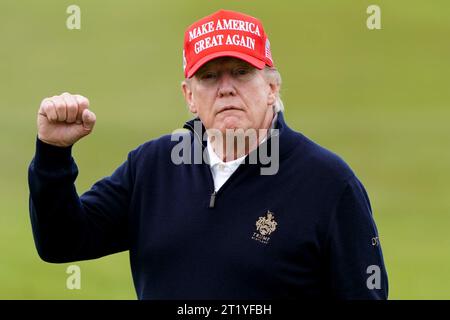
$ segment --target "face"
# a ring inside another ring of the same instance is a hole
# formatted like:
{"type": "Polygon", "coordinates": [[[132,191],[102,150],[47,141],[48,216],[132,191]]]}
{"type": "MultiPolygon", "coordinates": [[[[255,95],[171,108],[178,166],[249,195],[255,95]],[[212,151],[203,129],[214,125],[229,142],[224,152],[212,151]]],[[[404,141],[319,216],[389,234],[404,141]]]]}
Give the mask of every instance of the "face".
{"type": "Polygon", "coordinates": [[[191,79],[183,82],[182,87],[185,98],[191,112],[197,114],[204,125],[206,129],[217,129],[224,133],[226,129],[264,129],[269,128],[274,115],[272,107],[275,103],[278,86],[270,81],[263,70],[259,70],[246,62],[236,58],[226,57],[212,60],[200,68],[191,79]]]}

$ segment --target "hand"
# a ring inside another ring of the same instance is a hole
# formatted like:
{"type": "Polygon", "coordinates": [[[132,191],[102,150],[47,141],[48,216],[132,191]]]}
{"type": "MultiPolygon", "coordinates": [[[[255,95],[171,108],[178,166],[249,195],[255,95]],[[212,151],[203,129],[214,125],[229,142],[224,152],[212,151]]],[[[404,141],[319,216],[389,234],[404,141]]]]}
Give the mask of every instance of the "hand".
{"type": "Polygon", "coordinates": [[[63,147],[67,147],[72,145],[80,139],[91,133],[96,121],[96,117],[94,113],[88,109],[89,105],[89,99],[80,95],[73,95],[66,92],[58,96],[43,99],[40,106],[37,119],[38,137],[43,142],[56,146],[63,147]]]}

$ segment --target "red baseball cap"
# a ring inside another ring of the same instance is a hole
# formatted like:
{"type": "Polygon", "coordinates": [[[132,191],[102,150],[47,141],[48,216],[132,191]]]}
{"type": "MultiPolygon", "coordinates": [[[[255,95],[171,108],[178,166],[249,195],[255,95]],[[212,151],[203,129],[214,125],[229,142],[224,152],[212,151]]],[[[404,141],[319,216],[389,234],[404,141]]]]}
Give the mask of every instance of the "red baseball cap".
{"type": "Polygon", "coordinates": [[[259,69],[263,69],[266,65],[273,66],[273,62],[270,47],[270,43],[264,30],[262,24],[257,18],[234,11],[224,10],[220,10],[195,22],[186,29],[184,40],[183,61],[184,74],[186,78],[191,78],[200,67],[213,59],[226,56],[239,58],[249,63],[259,69]]]}

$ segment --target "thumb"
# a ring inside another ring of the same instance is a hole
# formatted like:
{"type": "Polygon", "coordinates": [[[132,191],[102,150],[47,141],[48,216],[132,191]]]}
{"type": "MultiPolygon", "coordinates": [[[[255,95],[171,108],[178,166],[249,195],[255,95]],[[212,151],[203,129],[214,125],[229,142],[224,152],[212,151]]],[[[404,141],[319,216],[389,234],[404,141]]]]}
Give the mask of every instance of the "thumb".
{"type": "Polygon", "coordinates": [[[82,124],[85,130],[90,131],[92,131],[96,121],[96,116],[93,112],[88,109],[86,109],[83,111],[82,118],[82,124]]]}

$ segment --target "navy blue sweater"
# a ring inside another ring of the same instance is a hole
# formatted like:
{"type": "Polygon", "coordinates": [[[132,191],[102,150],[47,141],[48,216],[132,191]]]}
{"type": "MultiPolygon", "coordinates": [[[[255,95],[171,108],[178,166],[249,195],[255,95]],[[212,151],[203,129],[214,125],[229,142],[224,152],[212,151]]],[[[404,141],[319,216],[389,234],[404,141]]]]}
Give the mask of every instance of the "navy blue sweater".
{"type": "MultiPolygon", "coordinates": [[[[109,176],[95,183],[90,190],[79,196],[74,185],[78,170],[71,153],[71,147],[62,148],[49,145],[37,139],[35,156],[29,167],[30,214],[35,244],[40,257],[46,262],[61,263],[97,258],[129,249],[134,285],[139,299],[288,299],[303,298],[386,299],[388,294],[388,284],[381,248],[368,197],[364,187],[349,167],[341,158],[288,127],[280,113],[275,127],[279,130],[279,171],[273,175],[260,175],[261,163],[243,163],[213,197],[214,184],[208,163],[175,165],[171,160],[171,150],[179,141],[171,141],[170,134],[145,143],[129,153],[126,161],[109,176]]],[[[185,124],[193,148],[203,132],[193,133],[193,120],[185,124]]]]}

